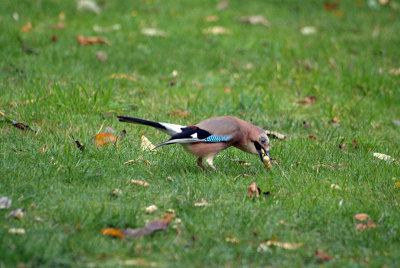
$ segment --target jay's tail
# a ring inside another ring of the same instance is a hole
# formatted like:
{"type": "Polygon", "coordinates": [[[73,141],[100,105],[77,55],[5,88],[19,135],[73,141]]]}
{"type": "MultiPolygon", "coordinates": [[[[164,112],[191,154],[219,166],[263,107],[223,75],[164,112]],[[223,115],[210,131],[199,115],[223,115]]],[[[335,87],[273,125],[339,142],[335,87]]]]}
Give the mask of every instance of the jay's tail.
{"type": "Polygon", "coordinates": [[[155,128],[171,136],[182,132],[182,128],[187,128],[184,126],[174,124],[164,123],[151,121],[132,117],[122,116],[118,116],[119,121],[122,122],[132,123],[150,126],[155,128]]]}

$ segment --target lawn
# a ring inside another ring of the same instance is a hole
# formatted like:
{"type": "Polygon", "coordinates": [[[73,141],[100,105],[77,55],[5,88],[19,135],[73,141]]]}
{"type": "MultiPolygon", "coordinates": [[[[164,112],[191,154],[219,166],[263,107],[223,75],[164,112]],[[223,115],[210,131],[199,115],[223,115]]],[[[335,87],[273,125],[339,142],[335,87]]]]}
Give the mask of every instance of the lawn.
{"type": "Polygon", "coordinates": [[[0,197],[6,196],[12,200],[11,208],[0,209],[0,267],[114,267],[131,265],[166,267],[242,266],[251,267],[354,266],[395,267],[400,265],[400,47],[400,2],[394,1],[384,5],[375,0],[321,1],[250,1],[230,0],[226,7],[215,1],[169,1],[157,0],[135,1],[98,1],[97,6],[85,4],[79,9],[76,1],[48,0],[22,1],[2,0],[0,4],[0,197]],[[156,151],[141,150],[142,135],[156,145],[169,137],[149,127],[118,122],[116,115],[124,115],[190,126],[212,116],[233,115],[266,129],[286,134],[286,140],[271,139],[272,170],[266,170],[259,158],[230,147],[215,158],[216,171],[204,172],[196,164],[195,158],[176,145],[163,147],[156,151]],[[102,228],[139,228],[170,213],[175,214],[167,230],[135,238],[121,238],[102,234],[102,228]],[[119,143],[101,147],[95,145],[93,136],[111,129],[115,132],[119,143]],[[78,41],[76,35],[102,38],[100,43],[82,46],[78,41]],[[241,17],[259,15],[267,20],[259,24],[242,23],[241,17]],[[248,187],[255,181],[263,193],[260,197],[248,197],[248,187]],[[10,120],[28,125],[32,131],[15,128],[10,120]],[[19,218],[8,215],[15,209],[25,209],[19,218]],[[368,213],[368,219],[360,221],[353,217],[360,213],[368,213]],[[131,179],[150,183],[147,187],[131,183],[131,179]],[[375,157],[374,152],[391,156],[386,160],[375,157]],[[159,209],[149,214],[145,208],[156,205],[159,209]],[[72,136],[85,146],[82,151],[77,147],[72,136]],[[230,159],[240,159],[250,164],[244,165],[230,159]],[[311,96],[308,104],[300,101],[311,96]],[[126,136],[118,140],[124,129],[126,136]]]}

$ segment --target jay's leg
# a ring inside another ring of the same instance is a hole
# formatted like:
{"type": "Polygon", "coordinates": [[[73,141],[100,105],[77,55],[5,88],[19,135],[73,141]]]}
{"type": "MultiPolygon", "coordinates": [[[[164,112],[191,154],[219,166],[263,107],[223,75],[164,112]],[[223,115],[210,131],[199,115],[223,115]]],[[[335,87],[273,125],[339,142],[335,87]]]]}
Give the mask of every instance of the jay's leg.
{"type": "Polygon", "coordinates": [[[213,164],[213,159],[215,155],[211,155],[206,157],[206,162],[210,168],[211,167],[213,170],[216,170],[215,166],[213,164]]]}
{"type": "Polygon", "coordinates": [[[200,156],[197,160],[197,164],[205,171],[208,171],[206,167],[204,166],[202,162],[203,162],[202,156],[201,158],[200,156]]]}

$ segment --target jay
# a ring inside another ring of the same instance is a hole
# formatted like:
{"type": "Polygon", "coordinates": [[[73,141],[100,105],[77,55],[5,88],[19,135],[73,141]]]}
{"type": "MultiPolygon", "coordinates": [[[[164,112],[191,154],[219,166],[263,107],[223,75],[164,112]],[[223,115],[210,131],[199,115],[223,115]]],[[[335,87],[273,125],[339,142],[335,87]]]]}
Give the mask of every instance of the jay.
{"type": "Polygon", "coordinates": [[[210,168],[216,169],[213,164],[213,160],[216,154],[225,149],[232,146],[251,154],[258,154],[263,162],[263,154],[267,155],[270,160],[269,149],[269,140],[264,130],[250,123],[235,117],[231,116],[214,117],[203,121],[193,126],[185,126],[173,124],[157,122],[131,117],[122,116],[118,116],[119,121],[124,122],[145,125],[153,127],[171,136],[170,139],[157,145],[154,150],[162,146],[172,144],[182,144],[185,150],[191,154],[197,156],[197,163],[203,170],[207,171],[207,169],[203,164],[203,157],[210,168]]]}

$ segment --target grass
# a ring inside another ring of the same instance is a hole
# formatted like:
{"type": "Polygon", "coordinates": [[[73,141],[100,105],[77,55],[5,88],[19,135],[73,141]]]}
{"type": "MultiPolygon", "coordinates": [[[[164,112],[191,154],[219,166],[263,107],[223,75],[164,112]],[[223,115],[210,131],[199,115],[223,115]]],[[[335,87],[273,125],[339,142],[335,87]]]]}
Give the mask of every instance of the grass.
{"type": "Polygon", "coordinates": [[[12,208],[0,211],[0,267],[121,266],[128,260],[136,260],[140,265],[173,266],[351,266],[394,267],[399,265],[400,246],[399,195],[400,168],[398,163],[373,158],[373,152],[385,153],[400,160],[400,129],[391,120],[400,120],[400,77],[389,74],[390,69],[399,68],[399,3],[391,0],[392,6],[369,7],[368,1],[340,1],[339,9],[343,14],[325,10],[322,1],[231,1],[228,10],[216,10],[217,1],[101,1],[101,14],[77,11],[75,1],[48,1],[2,1],[0,10],[0,107],[8,117],[28,125],[37,132],[20,131],[0,117],[0,196],[7,196],[13,200],[12,208]],[[198,168],[194,158],[177,146],[168,146],[155,153],[140,151],[140,136],[145,135],[154,143],[165,141],[165,135],[145,127],[119,123],[115,115],[128,115],[154,120],[189,125],[216,115],[233,115],[265,128],[289,134],[291,139],[283,141],[272,140],[271,156],[280,162],[267,173],[257,157],[232,148],[220,153],[215,161],[217,172],[205,173],[198,168]],[[182,221],[179,234],[173,229],[173,221],[168,230],[137,239],[120,240],[101,235],[103,227],[136,228],[164,215],[168,209],[173,209],[182,221]],[[96,148],[91,137],[107,125],[119,132],[125,128],[128,137],[117,147],[96,148]],[[106,37],[112,45],[80,46],[75,38],[77,34],[106,37]],[[245,25],[236,21],[240,16],[261,14],[270,21],[271,27],[245,25]],[[354,214],[369,213],[377,228],[357,232],[354,214]],[[259,244],[268,240],[303,244],[293,251],[271,245],[265,252],[258,250],[259,244]],[[267,198],[247,199],[247,188],[254,180],[263,191],[271,192],[267,198]],[[233,32],[229,35],[203,35],[202,29],[220,24],[233,32]],[[166,32],[166,38],[144,36],[139,31],[144,27],[156,27],[166,32]],[[26,208],[28,215],[21,220],[6,217],[12,209],[26,208]],[[121,30],[97,33],[92,29],[95,24],[103,27],[120,24],[121,30]],[[314,94],[318,99],[313,105],[297,105],[295,100],[314,94]],[[66,14],[66,29],[52,29],[62,11],[66,14]],[[315,250],[321,250],[334,257],[329,263],[317,260],[315,250]],[[116,72],[135,77],[136,81],[108,78],[116,72]],[[301,35],[300,28],[315,25],[317,34],[301,35]],[[71,139],[71,134],[86,146],[84,152],[78,150],[71,139]],[[142,156],[153,165],[139,161],[131,166],[122,163],[142,156]],[[151,183],[149,187],[130,185],[131,178],[151,183]],[[26,235],[8,234],[9,228],[25,228],[26,235]],[[154,203],[160,210],[150,215],[145,214],[145,208],[154,203]],[[108,60],[102,63],[95,57],[98,50],[108,54],[108,60]],[[170,114],[176,109],[187,110],[191,116],[183,117],[170,114]],[[240,166],[230,158],[239,158],[251,163],[251,167],[240,166]],[[219,21],[212,23],[203,21],[208,15],[219,15],[219,21]],[[123,194],[117,198],[109,197],[113,188],[121,189],[123,194]],[[33,25],[29,33],[22,33],[20,28],[30,21],[33,25]],[[203,197],[212,205],[204,207],[194,207],[203,197]],[[24,45],[39,53],[28,53],[22,49],[24,45]],[[339,119],[339,128],[331,122],[336,115],[339,119]],[[343,190],[332,190],[331,184],[338,184],[343,190]],[[332,169],[321,165],[347,165],[332,169]],[[357,139],[359,149],[353,148],[352,139],[357,139]],[[225,238],[235,238],[239,243],[227,242],[225,238]],[[180,74],[175,78],[171,75],[174,69],[180,74]],[[348,143],[346,148],[338,149],[343,142],[348,143]],[[54,34],[57,42],[50,41],[54,34]]]}

